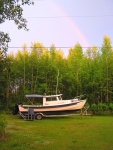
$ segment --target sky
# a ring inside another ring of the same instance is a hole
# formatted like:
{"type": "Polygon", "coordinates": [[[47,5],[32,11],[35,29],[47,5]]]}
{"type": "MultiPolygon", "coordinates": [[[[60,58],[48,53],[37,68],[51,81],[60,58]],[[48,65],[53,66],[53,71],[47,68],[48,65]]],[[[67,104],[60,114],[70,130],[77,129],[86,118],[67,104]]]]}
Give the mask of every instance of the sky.
{"type": "Polygon", "coordinates": [[[0,25],[0,30],[6,32],[4,33],[9,33],[10,39],[11,37],[11,41],[9,44],[8,53],[12,52],[16,53],[18,49],[23,49],[21,48],[25,42],[29,48],[31,45],[31,43],[38,42],[42,43],[45,47],[49,47],[53,44],[57,47],[61,47],[61,48],[66,56],[70,47],[74,47],[78,42],[85,50],[85,47],[91,47],[95,45],[99,47],[101,47],[103,42],[103,38],[105,34],[106,35],[113,39],[113,0],[30,0],[34,2],[35,3],[34,4],[29,6],[27,5],[23,7],[23,17],[27,19],[28,23],[27,23],[29,30],[30,31],[26,31],[22,29],[18,30],[16,25],[15,25],[13,21],[7,21],[4,23],[0,25]],[[14,48],[17,47],[19,48],[14,48]]]}

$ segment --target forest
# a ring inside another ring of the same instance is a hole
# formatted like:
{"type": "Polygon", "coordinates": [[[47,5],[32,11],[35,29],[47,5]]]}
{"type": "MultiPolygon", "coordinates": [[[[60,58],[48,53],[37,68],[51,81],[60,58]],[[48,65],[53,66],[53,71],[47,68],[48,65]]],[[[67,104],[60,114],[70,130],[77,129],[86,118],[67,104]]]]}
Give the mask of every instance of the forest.
{"type": "Polygon", "coordinates": [[[24,103],[26,101],[25,96],[27,94],[52,94],[61,93],[65,99],[72,98],[79,95],[85,94],[87,99],[87,103],[91,105],[92,104],[98,104],[102,103],[109,104],[113,102],[113,50],[110,37],[104,35],[102,45],[100,48],[96,46],[87,48],[85,51],[79,43],[76,43],[74,47],[69,49],[68,56],[64,56],[63,50],[55,48],[54,44],[49,48],[44,47],[42,43],[37,42],[32,44],[30,50],[28,49],[26,44],[24,44],[23,48],[16,53],[11,53],[4,57],[1,50],[0,59],[0,104],[1,108],[10,108],[16,103],[20,102],[24,103]]]}

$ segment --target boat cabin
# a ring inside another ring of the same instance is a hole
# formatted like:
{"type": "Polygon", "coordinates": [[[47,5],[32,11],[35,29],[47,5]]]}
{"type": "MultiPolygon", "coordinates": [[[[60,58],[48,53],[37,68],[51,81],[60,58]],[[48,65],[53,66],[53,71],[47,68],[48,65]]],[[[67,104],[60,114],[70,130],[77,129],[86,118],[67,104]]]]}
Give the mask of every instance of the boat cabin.
{"type": "Polygon", "coordinates": [[[66,104],[76,102],[78,101],[77,97],[76,99],[66,100],[62,100],[62,96],[61,98],[62,94],[53,95],[49,95],[45,96],[47,95],[41,95],[33,94],[31,95],[27,95],[25,96],[29,101],[32,105],[49,106],[58,105],[62,104],[66,104]]]}

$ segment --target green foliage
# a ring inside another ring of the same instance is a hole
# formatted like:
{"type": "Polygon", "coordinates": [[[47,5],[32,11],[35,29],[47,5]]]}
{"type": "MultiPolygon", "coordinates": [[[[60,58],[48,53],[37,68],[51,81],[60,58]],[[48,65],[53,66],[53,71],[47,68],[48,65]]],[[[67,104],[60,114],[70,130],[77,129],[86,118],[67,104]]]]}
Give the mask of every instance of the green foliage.
{"type": "Polygon", "coordinates": [[[108,107],[111,112],[113,112],[113,103],[110,103],[108,107]]]}
{"type": "Polygon", "coordinates": [[[0,97],[2,106],[7,106],[7,108],[11,106],[15,103],[22,102],[22,104],[25,100],[24,95],[33,93],[42,94],[53,94],[58,93],[62,93],[64,98],[66,99],[85,94],[87,95],[87,100],[89,104],[99,104],[97,109],[95,110],[93,105],[92,109],[95,114],[97,110],[99,112],[106,111],[107,109],[105,104],[109,104],[112,100],[113,96],[113,89],[112,85],[113,81],[113,53],[111,45],[111,41],[109,37],[104,37],[103,43],[101,51],[95,46],[86,50],[86,53],[83,53],[83,50],[80,44],[77,43],[74,47],[70,49],[68,57],[64,57],[62,50],[58,49],[57,50],[53,44],[48,50],[42,43],[37,42],[32,45],[29,51],[24,43],[23,50],[19,50],[16,54],[9,54],[7,58],[1,59],[0,70],[1,71],[0,78],[0,91],[1,89],[0,97]],[[58,74],[59,71],[59,76],[58,74]]]}
{"type": "Polygon", "coordinates": [[[92,104],[91,107],[91,111],[92,109],[93,114],[96,114],[97,110],[97,105],[96,104],[92,104]]]}
{"type": "MultiPolygon", "coordinates": [[[[18,29],[22,29],[22,28],[26,30],[28,30],[27,27],[27,21],[24,17],[23,19],[23,8],[22,6],[26,4],[29,5],[34,3],[29,0],[24,0],[26,1],[22,0],[18,1],[18,0],[17,1],[13,0],[0,0],[0,24],[5,22],[7,20],[13,20],[15,24],[16,24],[18,29]]],[[[8,47],[8,43],[10,42],[10,38],[8,34],[1,31],[0,32],[0,50],[2,50],[3,55],[5,55],[8,47]]]]}
{"type": "Polygon", "coordinates": [[[104,103],[100,103],[98,106],[98,111],[104,111],[108,110],[108,106],[104,103]]]}
{"type": "Polygon", "coordinates": [[[0,31],[0,50],[2,50],[2,57],[5,57],[6,56],[6,52],[8,47],[8,43],[10,42],[10,38],[8,34],[6,33],[5,35],[5,33],[0,31]]]}
{"type": "Polygon", "coordinates": [[[108,110],[108,106],[104,103],[99,103],[98,106],[98,114],[103,115],[101,114],[105,114],[103,113],[108,110]]]}
{"type": "MultiPolygon", "coordinates": [[[[24,30],[28,30],[27,27],[27,21],[24,17],[23,19],[23,8],[22,6],[27,4],[28,5],[33,4],[33,2],[31,2],[31,0],[0,0],[0,24],[4,23],[7,20],[13,20],[15,24],[16,24],[18,29],[22,29],[23,28],[24,30]]],[[[8,34],[9,33],[5,33],[2,31],[0,31],[0,101],[1,99],[0,104],[3,105],[1,106],[6,105],[7,108],[9,104],[8,98],[9,100],[9,92],[10,88],[8,87],[12,86],[10,84],[10,68],[7,68],[7,62],[5,65],[6,59],[7,61],[6,53],[8,48],[8,44],[10,41],[11,40],[8,34]]],[[[15,76],[13,73],[13,77],[15,76]]],[[[16,78],[18,78],[17,76],[16,78]]]]}
{"type": "Polygon", "coordinates": [[[91,109],[93,113],[93,114],[100,115],[112,115],[113,109],[113,103],[108,104],[104,103],[99,103],[98,105],[94,104],[91,105],[91,109]]]}
{"type": "Polygon", "coordinates": [[[7,126],[7,123],[5,114],[1,114],[0,117],[0,138],[4,138],[5,136],[5,130],[7,126]]]}

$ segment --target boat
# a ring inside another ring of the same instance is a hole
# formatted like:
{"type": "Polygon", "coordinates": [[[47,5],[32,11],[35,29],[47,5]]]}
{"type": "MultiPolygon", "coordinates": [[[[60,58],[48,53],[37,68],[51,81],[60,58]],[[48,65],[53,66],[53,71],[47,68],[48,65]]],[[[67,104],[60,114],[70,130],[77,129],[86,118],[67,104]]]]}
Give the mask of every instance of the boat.
{"type": "Polygon", "coordinates": [[[47,94],[41,95],[35,94],[31,94],[29,95],[25,95],[25,97],[29,100],[30,104],[31,105],[26,105],[20,104],[18,105],[19,113],[24,119],[25,119],[30,116],[33,116],[34,119],[40,120],[44,117],[49,117],[62,115],[66,115],[70,113],[74,112],[83,108],[86,102],[86,99],[82,100],[81,101],[80,97],[76,97],[72,99],[68,100],[62,100],[62,94],[52,95],[45,95],[47,94]]]}

